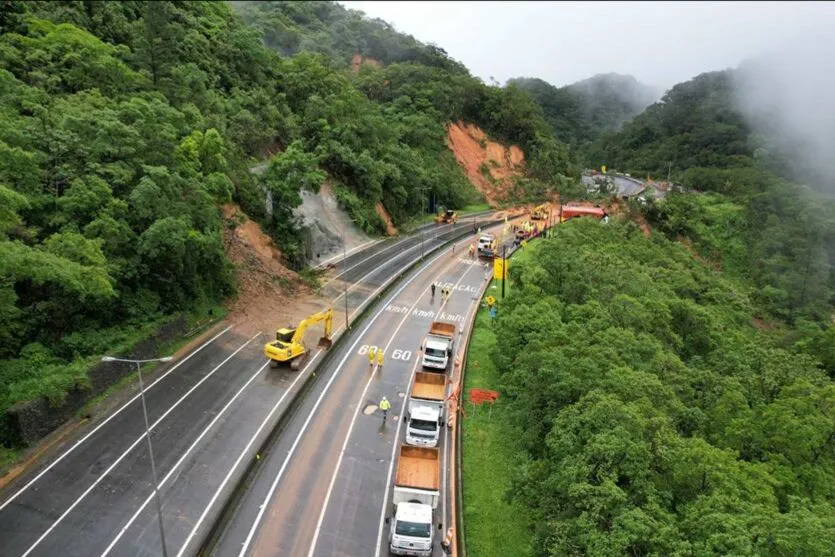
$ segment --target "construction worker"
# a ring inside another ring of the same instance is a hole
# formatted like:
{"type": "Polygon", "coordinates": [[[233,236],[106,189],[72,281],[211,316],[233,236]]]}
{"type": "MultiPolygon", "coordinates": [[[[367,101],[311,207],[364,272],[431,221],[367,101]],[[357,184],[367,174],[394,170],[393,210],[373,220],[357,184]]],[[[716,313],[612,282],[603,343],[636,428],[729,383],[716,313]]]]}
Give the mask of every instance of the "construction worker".
{"type": "Polygon", "coordinates": [[[451,526],[447,531],[445,536],[440,545],[442,549],[447,555],[451,554],[454,530],[451,526]]]}
{"type": "Polygon", "coordinates": [[[436,286],[433,282],[431,285],[431,297],[434,299],[435,292],[436,288],[436,286]]]}
{"type": "Polygon", "coordinates": [[[379,405],[380,410],[382,411],[383,417],[383,421],[385,422],[387,417],[387,413],[390,408],[391,408],[391,404],[390,403],[384,395],[379,405]]]}
{"type": "Polygon", "coordinates": [[[468,250],[470,258],[472,258],[474,253],[474,245],[471,243],[469,246],[468,250]]]}
{"type": "Polygon", "coordinates": [[[369,348],[368,352],[369,366],[373,367],[376,351],[374,346],[373,346],[369,348]]]}
{"type": "Polygon", "coordinates": [[[382,348],[378,350],[377,355],[377,360],[378,368],[382,368],[384,355],[382,348]]]}

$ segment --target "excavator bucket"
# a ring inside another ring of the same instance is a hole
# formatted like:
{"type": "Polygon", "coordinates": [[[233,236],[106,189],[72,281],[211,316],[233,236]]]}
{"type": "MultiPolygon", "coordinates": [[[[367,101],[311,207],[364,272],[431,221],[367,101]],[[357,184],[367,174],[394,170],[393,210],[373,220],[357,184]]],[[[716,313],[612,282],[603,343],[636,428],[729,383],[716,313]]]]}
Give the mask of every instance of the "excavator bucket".
{"type": "Polygon", "coordinates": [[[319,339],[318,346],[323,348],[328,349],[332,346],[333,342],[331,338],[324,336],[319,339]]]}

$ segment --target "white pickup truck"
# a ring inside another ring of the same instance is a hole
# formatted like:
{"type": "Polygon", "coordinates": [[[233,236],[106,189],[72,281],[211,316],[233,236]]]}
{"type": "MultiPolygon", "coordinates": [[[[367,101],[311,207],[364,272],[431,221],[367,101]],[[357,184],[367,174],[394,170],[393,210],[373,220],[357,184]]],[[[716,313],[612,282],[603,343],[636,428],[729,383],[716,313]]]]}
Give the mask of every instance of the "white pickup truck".
{"type": "Polygon", "coordinates": [[[440,370],[445,373],[452,355],[457,328],[454,323],[439,321],[431,323],[430,329],[423,344],[423,355],[422,366],[429,369],[440,370]]]}
{"type": "Polygon", "coordinates": [[[408,417],[406,435],[406,443],[410,445],[434,447],[438,446],[441,428],[444,423],[446,376],[435,373],[421,372],[416,372],[414,381],[408,402],[408,417]]]}
{"type": "Polygon", "coordinates": [[[394,486],[393,501],[395,508],[395,515],[390,527],[389,540],[391,554],[423,557],[431,557],[433,550],[433,518],[440,499],[440,470],[439,449],[401,445],[394,486]]]}

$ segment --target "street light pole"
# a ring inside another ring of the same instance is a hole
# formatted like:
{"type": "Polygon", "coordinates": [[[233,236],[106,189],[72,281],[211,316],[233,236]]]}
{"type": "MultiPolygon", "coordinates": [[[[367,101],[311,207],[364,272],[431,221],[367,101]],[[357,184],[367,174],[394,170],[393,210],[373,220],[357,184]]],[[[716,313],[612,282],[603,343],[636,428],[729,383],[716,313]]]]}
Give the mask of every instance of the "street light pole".
{"type": "Polygon", "coordinates": [[[142,405],[146,438],[147,438],[150,461],[153,481],[154,492],[157,510],[163,557],[168,557],[164,531],[163,517],[154,457],[145,397],[144,385],[141,374],[141,363],[150,362],[167,362],[172,360],[172,357],[167,357],[143,360],[135,360],[114,358],[105,356],[101,361],[108,362],[112,362],[116,361],[136,364],[137,371],[140,388],[140,396],[142,405]]]}
{"type": "MultiPolygon", "coordinates": [[[[345,307],[345,326],[346,332],[349,328],[349,317],[348,302],[347,281],[347,277],[344,278],[346,279],[342,281],[343,283],[344,290],[343,294],[345,307]]],[[[343,273],[347,269],[346,262],[347,257],[346,246],[345,233],[345,229],[344,224],[341,228],[342,239],[343,249],[343,273]]]]}

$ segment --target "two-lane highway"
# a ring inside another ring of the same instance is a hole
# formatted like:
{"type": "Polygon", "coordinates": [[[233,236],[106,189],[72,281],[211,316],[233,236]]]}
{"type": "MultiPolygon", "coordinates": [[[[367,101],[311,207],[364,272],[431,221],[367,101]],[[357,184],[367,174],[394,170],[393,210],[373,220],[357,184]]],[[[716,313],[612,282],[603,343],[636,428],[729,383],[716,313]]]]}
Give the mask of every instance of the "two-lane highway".
{"type": "MultiPolygon", "coordinates": [[[[242,336],[230,325],[181,360],[169,366],[147,388],[148,411],[163,504],[166,539],[169,554],[192,554],[259,446],[300,389],[304,379],[318,362],[319,353],[301,373],[268,369],[262,351],[265,335],[242,336]]],[[[161,548],[144,433],[138,394],[112,413],[88,425],[80,440],[60,449],[57,456],[19,478],[0,496],[0,555],[159,555],[161,548]]],[[[336,290],[339,282],[350,277],[349,310],[355,314],[375,297],[381,289],[420,256],[420,237],[392,241],[388,252],[379,253],[387,246],[375,245],[354,260],[329,288],[336,290]]],[[[427,251],[462,232],[464,225],[435,229],[423,239],[427,251]]]]}
{"type": "MultiPolygon", "coordinates": [[[[421,341],[433,320],[452,321],[463,327],[473,305],[478,303],[477,292],[491,271],[489,264],[468,258],[466,245],[474,240],[472,236],[428,262],[382,302],[364,327],[355,329],[326,364],[320,367],[317,389],[302,402],[277,443],[264,459],[249,488],[234,509],[227,509],[228,517],[217,543],[211,549],[217,555],[372,555],[388,540],[382,526],[388,505],[395,452],[403,438],[400,429],[410,384],[419,360],[421,341]],[[384,425],[376,408],[383,394],[393,402],[392,417],[384,425]],[[383,366],[370,365],[366,354],[370,346],[382,348],[385,353],[383,366]],[[444,303],[438,289],[433,299],[429,287],[433,283],[452,288],[453,295],[444,303]]],[[[438,514],[443,525],[447,524],[448,507],[444,482],[445,497],[438,514]]],[[[444,458],[442,478],[446,478],[449,464],[444,458]]],[[[444,440],[441,453],[447,454],[444,440]]]]}

